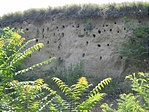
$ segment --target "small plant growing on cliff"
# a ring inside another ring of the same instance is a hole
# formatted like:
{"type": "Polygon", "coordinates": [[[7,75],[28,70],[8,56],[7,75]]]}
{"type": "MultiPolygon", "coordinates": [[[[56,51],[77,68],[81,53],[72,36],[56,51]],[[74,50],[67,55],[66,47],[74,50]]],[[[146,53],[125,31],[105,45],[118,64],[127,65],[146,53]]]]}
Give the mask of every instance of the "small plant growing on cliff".
{"type": "Polygon", "coordinates": [[[92,31],[93,30],[93,26],[90,20],[85,20],[84,23],[84,28],[89,31],[92,31]]]}

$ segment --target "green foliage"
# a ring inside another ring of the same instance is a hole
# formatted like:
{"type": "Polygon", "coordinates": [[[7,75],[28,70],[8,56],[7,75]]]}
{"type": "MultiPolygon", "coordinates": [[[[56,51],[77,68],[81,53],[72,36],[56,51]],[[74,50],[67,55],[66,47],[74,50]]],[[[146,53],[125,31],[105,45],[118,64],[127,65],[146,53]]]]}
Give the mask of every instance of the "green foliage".
{"type": "Polygon", "coordinates": [[[110,112],[148,112],[149,110],[149,77],[148,79],[149,74],[147,73],[145,73],[139,72],[137,76],[136,76],[135,72],[133,75],[126,76],[126,80],[127,79],[131,80],[132,84],[131,83],[132,90],[133,90],[135,94],[131,93],[127,94],[122,94],[120,95],[120,99],[117,99],[118,104],[118,108],[117,109],[113,109],[111,104],[110,107],[108,104],[104,103],[101,107],[103,112],[109,111],[110,112]]]}
{"type": "MultiPolygon", "coordinates": [[[[46,77],[50,78],[51,79],[53,77],[57,77],[62,80],[70,86],[71,85],[77,82],[78,79],[82,76],[87,76],[84,70],[84,65],[82,61],[79,62],[75,64],[72,64],[67,67],[66,67],[62,65],[58,66],[60,65],[55,65],[60,67],[56,68],[58,67],[54,68],[51,68],[51,69],[44,72],[45,76],[46,77]]],[[[52,81],[49,81],[48,79],[47,83],[50,83],[48,84],[53,85],[52,81]]],[[[46,80],[46,78],[44,79],[46,80]]]]}
{"type": "Polygon", "coordinates": [[[87,94],[87,89],[91,86],[88,82],[85,77],[81,77],[76,84],[71,85],[70,87],[61,80],[59,78],[53,77],[53,79],[54,81],[65,95],[66,96],[66,100],[68,104],[67,104],[70,111],[82,111],[82,112],[86,110],[87,111],[91,111],[91,110],[96,103],[100,101],[105,94],[99,92],[99,90],[102,90],[100,89],[105,87],[104,86],[108,84],[111,80],[111,78],[108,78],[102,81],[92,90],[90,92],[87,96],[85,100],[83,101],[82,97],[83,99],[86,92],[87,94]]]}
{"type": "Polygon", "coordinates": [[[4,92],[2,98],[1,96],[1,101],[0,106],[1,106],[0,110],[2,111],[2,110],[14,112],[16,111],[19,112],[27,112],[31,111],[34,112],[41,111],[47,106],[51,105],[52,101],[52,99],[56,98],[56,92],[50,89],[47,84],[44,84],[42,79],[38,79],[35,81],[29,81],[19,82],[16,80],[13,81],[9,83],[8,82],[4,92]],[[45,94],[45,90],[49,92],[51,94],[45,94]]]}
{"type": "Polygon", "coordinates": [[[136,69],[136,70],[140,71],[145,70],[148,68],[149,56],[149,26],[145,25],[139,25],[139,26],[133,29],[133,35],[130,37],[123,43],[121,48],[119,52],[120,52],[120,53],[128,63],[130,68],[132,66],[134,67],[135,65],[136,69]]]}
{"type": "Polygon", "coordinates": [[[93,30],[93,26],[90,20],[85,20],[84,23],[84,28],[89,31],[92,31],[93,30]]]}
{"type": "Polygon", "coordinates": [[[5,29],[1,30],[1,34],[0,43],[1,43],[0,50],[0,75],[2,79],[3,80],[8,79],[9,76],[11,80],[12,79],[14,75],[20,74],[33,69],[37,66],[42,66],[44,64],[48,64],[53,58],[50,59],[38,64],[36,64],[26,69],[21,70],[16,72],[15,70],[16,65],[23,60],[33,53],[34,51],[39,49],[43,47],[43,45],[42,43],[38,43],[34,45],[27,49],[24,48],[30,43],[36,40],[35,39],[31,40],[30,40],[23,45],[22,45],[25,38],[21,38],[21,37],[17,32],[13,32],[13,29],[7,28],[3,28],[5,29]]]}
{"type": "Polygon", "coordinates": [[[0,86],[0,111],[17,111],[21,112],[26,110],[27,111],[43,110],[49,103],[51,104],[52,100],[59,98],[54,94],[57,93],[53,91],[45,84],[43,84],[43,80],[39,79],[35,81],[27,81],[23,82],[13,81],[15,75],[21,74],[33,69],[38,66],[43,66],[41,65],[47,64],[56,58],[54,57],[40,63],[34,65],[28,68],[19,71],[15,71],[18,69],[16,69],[18,64],[19,63],[33,53],[34,51],[39,49],[43,47],[43,44],[41,43],[36,44],[28,48],[25,48],[29,45],[28,44],[35,41],[35,39],[31,40],[27,41],[29,42],[24,43],[25,38],[21,38],[21,36],[17,33],[21,31],[18,31],[14,32],[13,30],[8,27],[7,28],[1,29],[0,30],[0,79],[1,77],[0,86]],[[48,92],[50,93],[45,96],[44,95],[46,94],[43,94],[44,89],[50,91],[48,92]],[[47,101],[48,97],[50,99],[47,101]]]}
{"type": "Polygon", "coordinates": [[[96,16],[103,17],[103,11],[104,11],[107,17],[111,17],[126,16],[132,15],[132,13],[142,15],[148,16],[148,9],[149,3],[147,2],[139,2],[131,3],[127,2],[129,3],[125,3],[115,4],[116,3],[104,5],[93,4],[73,5],[67,5],[62,7],[52,8],[51,7],[44,9],[30,9],[23,12],[10,13],[2,16],[0,19],[0,22],[2,26],[8,25],[11,23],[18,22],[22,22],[25,20],[29,20],[27,19],[34,20],[41,20],[44,18],[49,18],[60,14],[64,16],[70,17],[74,17],[85,18],[96,16]],[[141,14],[140,12],[141,10],[141,14]]]}

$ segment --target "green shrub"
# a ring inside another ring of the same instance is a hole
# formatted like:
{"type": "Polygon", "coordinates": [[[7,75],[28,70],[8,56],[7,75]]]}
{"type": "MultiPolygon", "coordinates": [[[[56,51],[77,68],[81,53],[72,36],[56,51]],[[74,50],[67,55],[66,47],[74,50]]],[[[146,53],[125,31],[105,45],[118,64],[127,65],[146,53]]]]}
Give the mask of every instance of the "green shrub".
{"type": "Polygon", "coordinates": [[[136,69],[134,70],[139,71],[147,70],[149,61],[149,26],[145,25],[140,25],[136,27],[134,27],[133,31],[133,35],[126,40],[126,41],[122,43],[122,47],[120,48],[120,52],[119,50],[121,56],[123,56],[123,59],[127,61],[128,67],[135,67],[136,69]]]}
{"type": "Polygon", "coordinates": [[[58,78],[54,77],[52,78],[54,81],[58,86],[63,93],[64,93],[65,97],[65,102],[67,105],[67,110],[62,108],[62,109],[59,109],[59,111],[62,110],[61,111],[65,110],[64,111],[74,112],[78,111],[81,112],[88,111],[90,112],[94,105],[98,103],[102,98],[105,94],[103,93],[98,92],[106,85],[111,81],[111,78],[107,78],[102,81],[94,88],[90,91],[88,91],[88,88],[92,85],[88,84],[88,82],[85,77],[83,77],[79,78],[78,82],[77,83],[70,86],[69,86],[66,84],[61,80],[58,78]]]}
{"type": "Polygon", "coordinates": [[[85,20],[84,23],[84,28],[89,31],[92,31],[93,30],[93,26],[90,20],[85,20]]]}
{"type": "Polygon", "coordinates": [[[131,86],[133,91],[135,92],[133,93],[126,94],[122,94],[120,95],[120,99],[117,99],[118,105],[117,109],[113,109],[111,104],[110,107],[108,104],[104,103],[101,107],[103,112],[108,112],[106,111],[111,112],[148,112],[149,110],[149,77],[148,79],[149,75],[148,73],[145,73],[139,72],[137,76],[135,73],[132,75],[126,76],[126,79],[128,79],[132,82],[131,86]]]}
{"type": "MultiPolygon", "coordinates": [[[[43,47],[43,45],[42,43],[38,43],[28,48],[25,47],[30,43],[35,41],[35,39],[31,40],[27,41],[29,42],[24,43],[25,38],[21,38],[21,35],[18,34],[18,31],[16,32],[15,33],[12,28],[11,30],[8,26],[7,28],[1,29],[0,30],[0,79],[1,77],[0,86],[0,111],[20,111],[18,112],[24,111],[25,108],[29,111],[36,107],[36,105],[33,106],[33,108],[30,104],[30,103],[34,104],[35,103],[38,104],[37,100],[34,102],[33,102],[37,97],[39,98],[43,93],[40,91],[46,88],[48,90],[50,90],[49,94],[55,94],[55,92],[54,92],[44,84],[43,85],[42,80],[30,81],[23,82],[13,81],[14,80],[14,76],[20,74],[24,73],[30,70],[32,70],[36,67],[41,66],[45,64],[47,64],[53,60],[54,58],[49,59],[40,63],[34,65],[25,69],[19,71],[15,71],[17,70],[18,63],[19,63],[33,53],[34,51],[39,49],[43,47]],[[26,89],[24,88],[28,88],[29,89],[28,93],[26,93],[26,89]]],[[[38,107],[46,107],[44,106],[48,103],[43,103],[43,105],[37,106],[37,107],[36,110],[42,110],[38,107]]],[[[43,99],[46,96],[42,96],[43,99]]],[[[55,98],[55,96],[51,97],[54,98],[55,98]]],[[[50,103],[49,101],[48,105],[50,103]]]]}
{"type": "MultiPolygon", "coordinates": [[[[72,64],[67,67],[63,66],[63,65],[57,68],[53,68],[48,70],[44,72],[45,76],[46,77],[50,78],[54,77],[58,77],[59,78],[69,85],[69,86],[75,83],[77,82],[75,81],[79,80],[77,79],[83,76],[86,76],[86,74],[84,70],[84,65],[82,61],[79,62],[75,64],[72,64]]],[[[52,81],[47,81],[47,83],[49,83],[52,81]]]]}

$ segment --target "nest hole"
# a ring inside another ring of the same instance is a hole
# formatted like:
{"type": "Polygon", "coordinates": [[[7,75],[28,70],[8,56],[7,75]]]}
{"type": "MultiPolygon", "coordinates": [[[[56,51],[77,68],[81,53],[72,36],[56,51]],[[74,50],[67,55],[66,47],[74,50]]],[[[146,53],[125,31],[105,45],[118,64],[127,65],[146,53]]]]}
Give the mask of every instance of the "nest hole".
{"type": "Polygon", "coordinates": [[[96,36],[94,33],[93,35],[94,39],[96,36]]]}
{"type": "Polygon", "coordinates": [[[26,28],[26,31],[29,31],[29,28],[26,28]]]}
{"type": "Polygon", "coordinates": [[[101,30],[98,30],[99,35],[101,32],[101,30]]]}
{"type": "Polygon", "coordinates": [[[62,33],[62,37],[64,37],[64,33],[62,33]]]}
{"type": "Polygon", "coordinates": [[[102,56],[100,56],[100,60],[102,60],[102,56]]]}
{"type": "Polygon", "coordinates": [[[49,44],[49,41],[47,41],[47,44],[49,44]]]}
{"type": "Polygon", "coordinates": [[[42,33],[44,33],[44,27],[42,30],[42,33]]]}
{"type": "Polygon", "coordinates": [[[47,27],[47,31],[49,31],[49,27],[47,27]]]}
{"type": "Polygon", "coordinates": [[[80,26],[79,23],[76,27],[77,28],[81,27],[80,26]]]}
{"type": "Polygon", "coordinates": [[[89,42],[87,40],[86,42],[86,46],[87,46],[89,42]]]}
{"type": "Polygon", "coordinates": [[[96,46],[101,47],[101,45],[99,44],[96,46]]]}
{"type": "Polygon", "coordinates": [[[35,43],[38,43],[38,39],[34,40],[37,42],[35,43]]]}
{"type": "Polygon", "coordinates": [[[82,57],[85,57],[85,53],[84,54],[83,52],[82,57]]]}
{"type": "Polygon", "coordinates": [[[62,27],[63,28],[65,28],[64,24],[62,27]]]}

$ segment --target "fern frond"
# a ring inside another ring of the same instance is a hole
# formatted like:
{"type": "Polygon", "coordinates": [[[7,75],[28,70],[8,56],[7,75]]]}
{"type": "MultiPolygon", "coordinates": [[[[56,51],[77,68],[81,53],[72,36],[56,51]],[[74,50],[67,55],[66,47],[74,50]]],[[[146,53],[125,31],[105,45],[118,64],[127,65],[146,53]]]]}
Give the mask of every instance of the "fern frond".
{"type": "Polygon", "coordinates": [[[36,67],[42,66],[42,65],[50,63],[52,60],[56,59],[56,57],[53,57],[49,59],[40,63],[34,65],[25,69],[19,71],[14,74],[16,75],[26,73],[27,71],[32,70],[36,67]]]}
{"type": "Polygon", "coordinates": [[[33,42],[37,39],[30,39],[32,40],[28,40],[24,45],[22,45],[16,53],[18,53],[22,51],[26,46],[32,42],[33,42]]]}
{"type": "Polygon", "coordinates": [[[52,79],[58,86],[61,90],[63,92],[66,94],[71,91],[71,90],[68,85],[66,85],[63,81],[56,77],[53,77],[52,79]]]}
{"type": "Polygon", "coordinates": [[[52,107],[53,109],[60,110],[67,109],[68,107],[68,105],[67,107],[68,103],[65,103],[67,102],[63,100],[60,96],[56,94],[55,96],[51,96],[53,97],[49,99],[47,98],[53,94],[48,94],[45,98],[41,99],[43,100],[38,102],[40,102],[40,107],[37,112],[41,112],[43,109],[49,105],[49,107],[52,107]]]}
{"type": "Polygon", "coordinates": [[[104,88],[105,85],[109,85],[108,84],[111,80],[111,78],[107,78],[103,80],[90,92],[90,93],[88,97],[92,97],[100,92],[98,91],[102,89],[103,88],[104,88]]]}
{"type": "Polygon", "coordinates": [[[76,107],[76,110],[82,111],[82,112],[86,110],[86,111],[92,109],[90,108],[94,107],[94,105],[98,103],[102,98],[105,94],[101,93],[97,93],[97,94],[93,96],[88,98],[88,99],[84,101],[79,105],[76,107]]]}
{"type": "Polygon", "coordinates": [[[43,44],[41,43],[37,43],[39,44],[36,44],[33,46],[29,48],[22,53],[18,53],[20,54],[16,57],[14,58],[13,59],[10,63],[10,65],[13,65],[19,61],[23,60],[24,59],[28,56],[32,54],[35,50],[38,50],[43,47],[43,44]]]}

